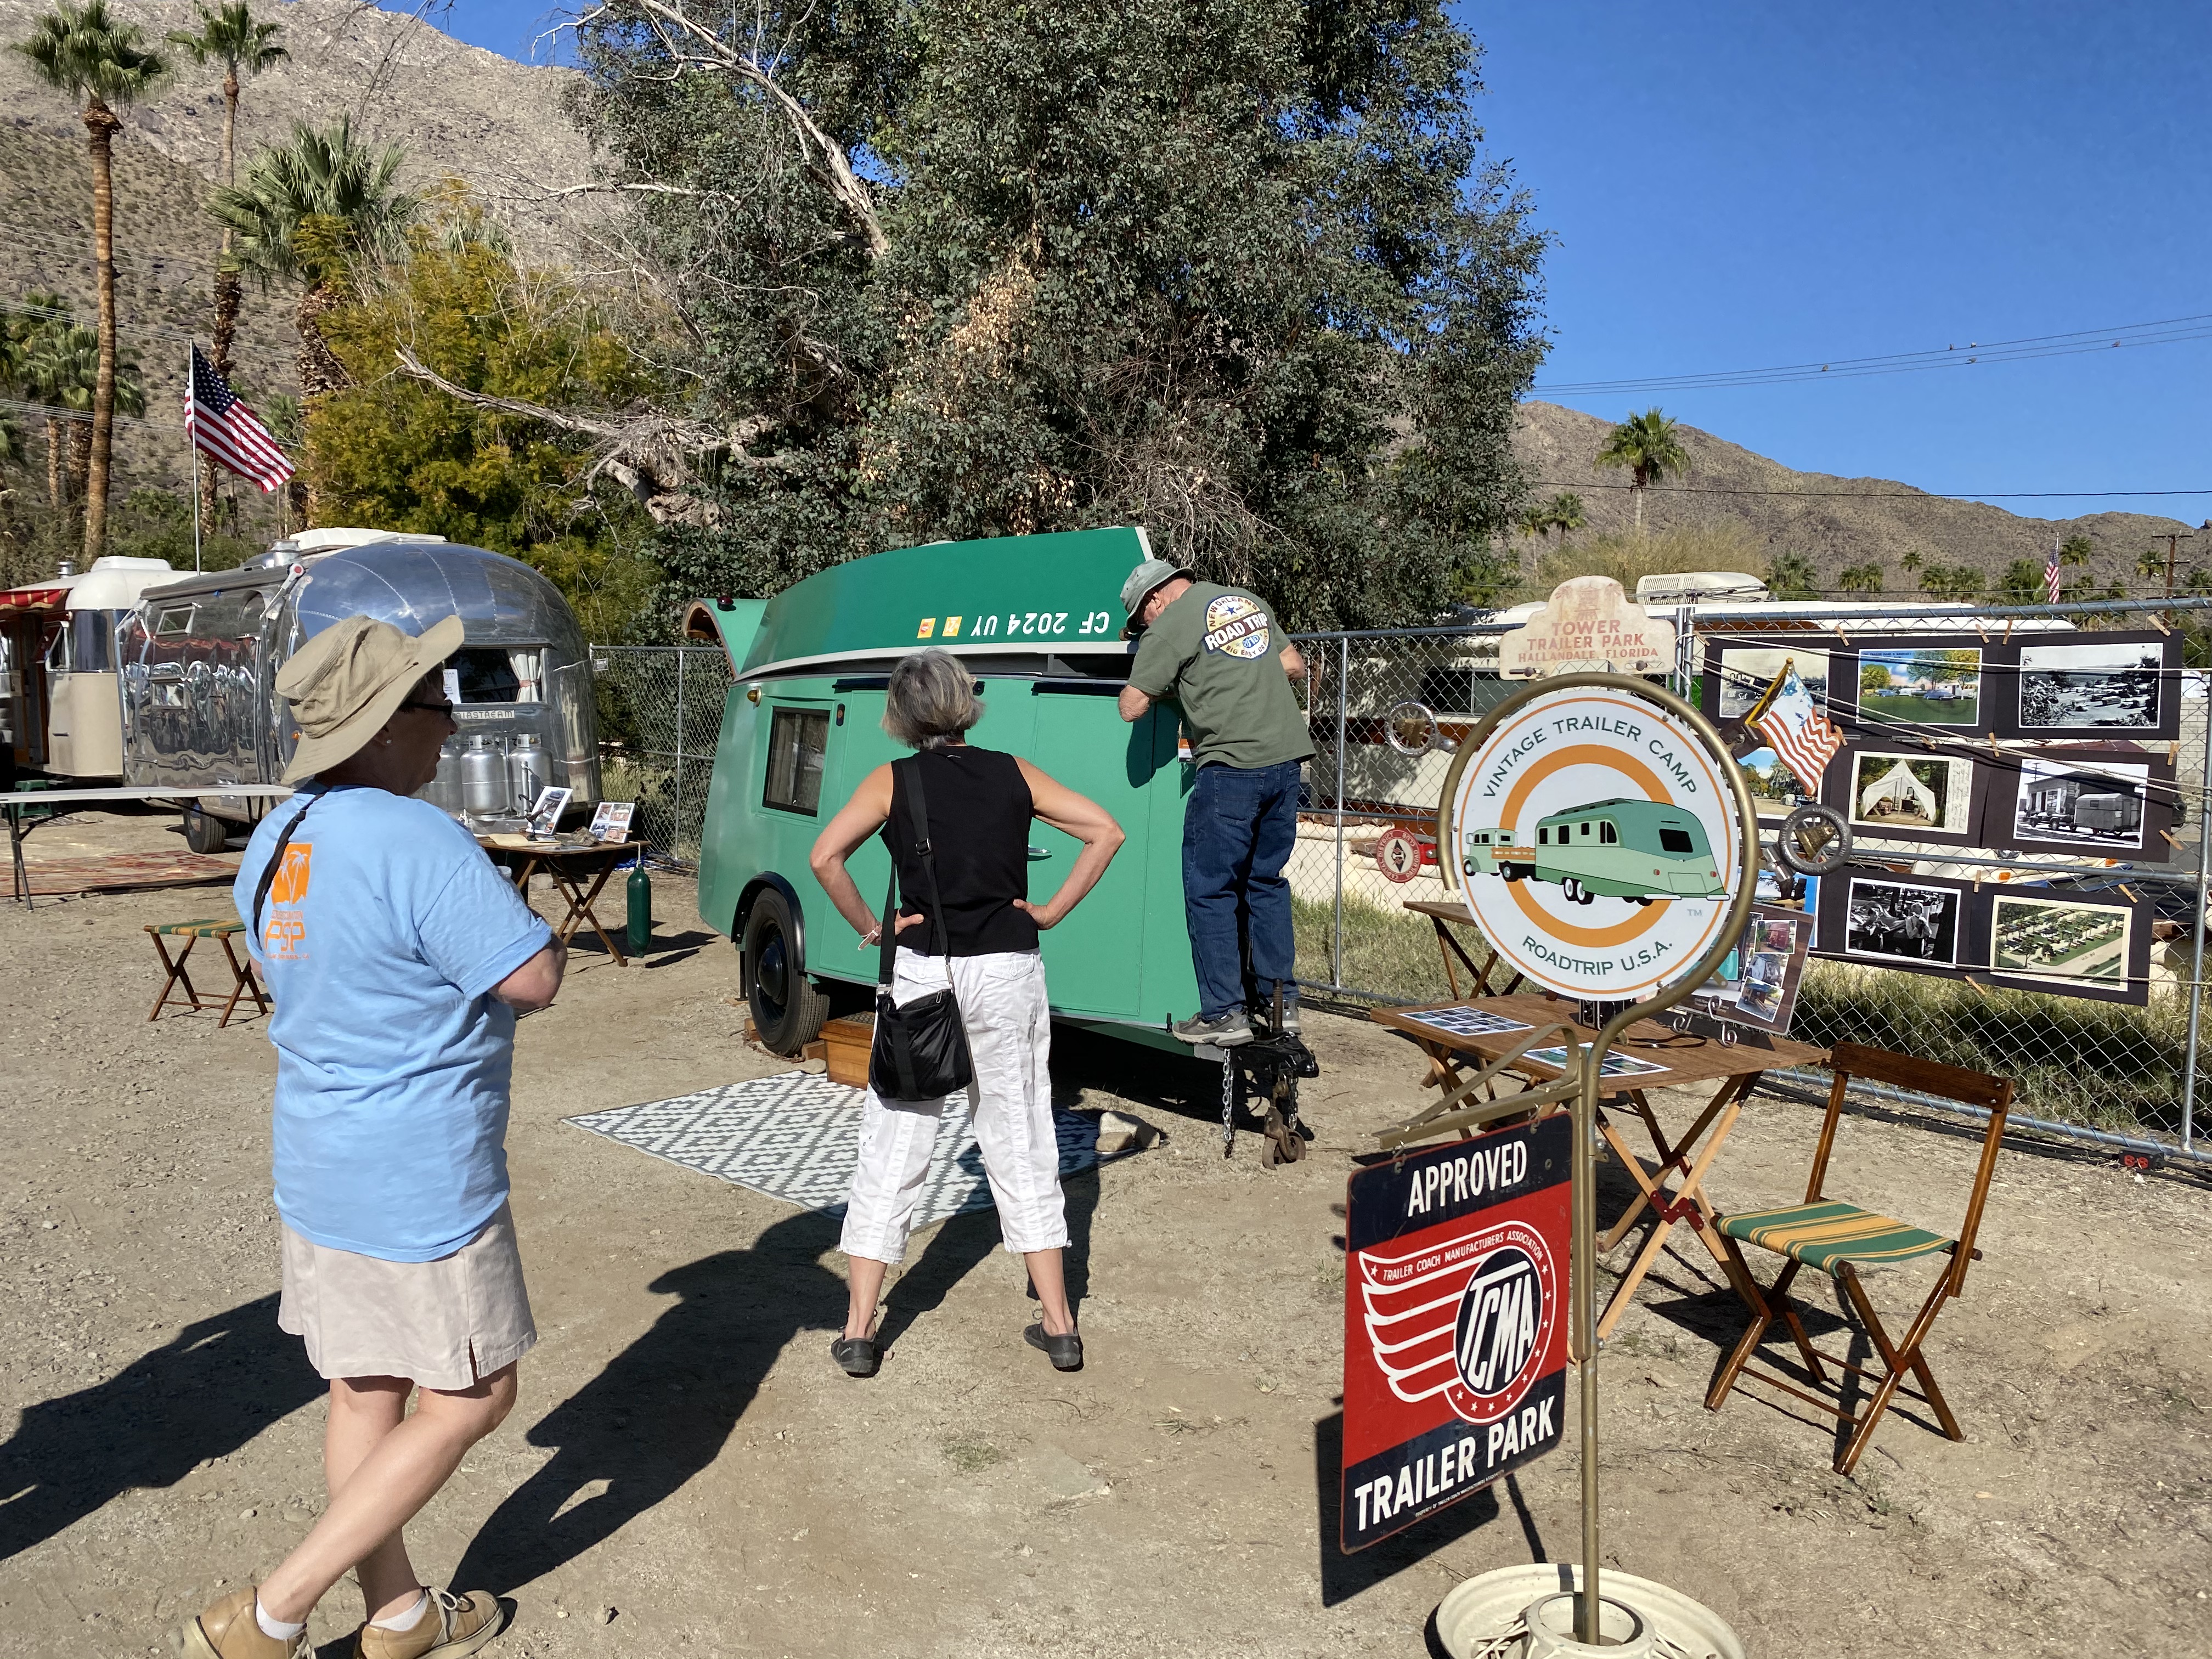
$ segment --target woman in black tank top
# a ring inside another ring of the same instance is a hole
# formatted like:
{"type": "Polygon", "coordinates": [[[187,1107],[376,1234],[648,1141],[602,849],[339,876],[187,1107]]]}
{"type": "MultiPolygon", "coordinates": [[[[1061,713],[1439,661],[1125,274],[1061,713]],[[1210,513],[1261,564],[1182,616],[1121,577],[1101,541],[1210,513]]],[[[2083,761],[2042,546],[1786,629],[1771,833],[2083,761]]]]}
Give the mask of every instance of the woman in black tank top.
{"type": "Polygon", "coordinates": [[[967,744],[963,734],[983,716],[969,673],[947,652],[930,649],[903,659],[890,678],[883,726],[917,751],[914,760],[876,768],[824,828],[809,864],[832,903],[867,945],[879,942],[879,924],[845,866],[853,852],[881,830],[893,854],[899,900],[892,997],[899,1004],[950,988],[959,1007],[975,1075],[965,1097],[918,1103],[866,1098],[859,1162],[841,1242],[851,1269],[848,1319],[831,1355],[853,1376],[872,1376],[881,1358],[872,1335],[886,1267],[901,1261],[945,1106],[970,1112],[1008,1249],[1024,1255],[1042,1317],[1023,1334],[1060,1370],[1079,1369],[1083,1348],[1065,1290],[1060,1255],[1066,1241],[1049,1085],[1049,1011],[1037,933],[1057,924],[1096,884],[1125,838],[1109,814],[1017,757],[967,744]],[[1027,897],[1029,824],[1039,818],[1085,843],[1076,863],[1049,902],[1034,905],[1027,897]],[[913,832],[908,768],[921,781],[929,854],[926,860],[913,832]],[[930,903],[932,861],[941,916],[930,903]]]}

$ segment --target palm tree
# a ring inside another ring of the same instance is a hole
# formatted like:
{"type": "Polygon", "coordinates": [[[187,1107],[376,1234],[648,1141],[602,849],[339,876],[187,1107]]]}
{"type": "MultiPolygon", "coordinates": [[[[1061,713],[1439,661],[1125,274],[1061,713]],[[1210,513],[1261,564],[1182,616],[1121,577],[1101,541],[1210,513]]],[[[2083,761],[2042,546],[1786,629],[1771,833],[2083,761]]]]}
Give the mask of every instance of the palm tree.
{"type": "MultiPolygon", "coordinates": [[[[242,185],[221,186],[210,196],[209,211],[234,238],[234,252],[243,271],[254,276],[264,292],[276,280],[296,280],[306,285],[295,313],[301,390],[310,415],[320,399],[351,383],[321,331],[320,318],[343,301],[348,270],[359,258],[395,252],[421,205],[421,198],[396,189],[393,182],[404,155],[397,143],[376,149],[354,139],[347,117],[319,131],[297,122],[288,144],[258,149],[242,185]]],[[[313,520],[313,486],[310,472],[308,514],[313,520]]]]}
{"type": "Polygon", "coordinates": [[[1900,568],[1909,574],[1917,572],[1923,567],[1923,558],[1919,551],[1910,551],[1900,558],[1900,568]]]}
{"type": "Polygon", "coordinates": [[[2136,573],[2148,579],[2156,580],[2164,577],[2166,571],[2166,554],[2154,545],[2146,548],[2138,554],[2136,562],[2136,573]]]}
{"type": "Polygon", "coordinates": [[[94,182],[94,248],[98,306],[99,372],[93,400],[84,539],[87,564],[104,550],[114,410],[116,318],[112,236],[112,145],[122,123],[116,112],[149,94],[168,70],[164,58],[144,45],[138,27],[110,16],[105,0],[56,0],[55,10],[38,21],[28,40],[13,45],[42,81],[82,105],[82,118],[87,128],[94,182]]]}
{"type": "Polygon", "coordinates": [[[1817,597],[1815,573],[1809,561],[1799,553],[1784,553],[1770,560],[1766,580],[1773,599],[1784,601],[1817,597]]]}
{"type": "Polygon", "coordinates": [[[2000,596],[2008,603],[2025,605],[2035,603],[2046,594],[2044,568],[2034,560],[2023,558],[2011,561],[2000,580],[2000,596]]]}
{"type": "Polygon", "coordinates": [[[1691,458],[1680,438],[1679,426],[1655,406],[1640,415],[1632,415],[1613,428],[1595,461],[1597,466],[1629,469],[1637,534],[1643,533],[1644,491],[1652,484],[1691,470],[1691,458]]]}
{"type": "Polygon", "coordinates": [[[1545,528],[1558,530],[1562,548],[1568,532],[1583,528],[1586,523],[1584,504],[1578,494],[1571,491],[1556,494],[1544,513],[1545,528]]]}
{"type": "Polygon", "coordinates": [[[1837,581],[1839,591],[1881,594],[1885,589],[1885,576],[1879,561],[1870,560],[1863,563],[1844,567],[1838,572],[1837,581]]]}
{"type": "MultiPolygon", "coordinates": [[[[16,383],[27,399],[50,410],[45,419],[49,506],[58,514],[67,504],[71,467],[65,449],[65,432],[74,424],[64,411],[70,409],[84,383],[87,362],[90,362],[93,386],[97,388],[98,336],[65,317],[46,319],[23,338],[15,369],[16,383]]],[[[88,463],[89,459],[89,431],[86,435],[88,463]]],[[[55,296],[31,295],[33,301],[55,296]]]]}
{"type": "Polygon", "coordinates": [[[2091,539],[2085,534],[2077,532],[2063,539],[2057,550],[2058,562],[2064,567],[2081,567],[2089,564],[2094,549],[2091,539]]]}
{"type": "MultiPolygon", "coordinates": [[[[221,64],[225,109],[222,138],[223,184],[235,187],[235,128],[243,76],[250,79],[288,58],[286,49],[274,42],[283,26],[255,21],[246,0],[228,0],[215,8],[194,0],[201,26],[197,32],[174,31],[167,37],[203,67],[221,64]]],[[[228,380],[232,373],[230,351],[241,300],[240,276],[232,249],[233,229],[225,225],[216,282],[211,365],[228,380]]]]}

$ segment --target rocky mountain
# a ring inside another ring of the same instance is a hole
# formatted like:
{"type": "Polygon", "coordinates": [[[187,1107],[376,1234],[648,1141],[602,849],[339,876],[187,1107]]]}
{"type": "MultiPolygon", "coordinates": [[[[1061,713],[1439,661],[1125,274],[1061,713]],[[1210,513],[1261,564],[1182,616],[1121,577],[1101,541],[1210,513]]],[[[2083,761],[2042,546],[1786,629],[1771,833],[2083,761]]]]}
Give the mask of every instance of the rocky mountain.
{"type": "MultiPolygon", "coordinates": [[[[561,111],[571,70],[522,64],[455,40],[412,16],[351,0],[259,0],[257,14],[283,25],[289,60],[246,86],[238,126],[240,168],[257,143],[284,140],[295,120],[319,125],[346,113],[367,138],[405,145],[404,182],[418,189],[457,176],[491,199],[526,256],[562,258],[580,208],[544,201],[547,191],[588,178],[589,147],[561,111]]],[[[223,108],[218,70],[201,70],[172,47],[178,71],[159,95],[129,113],[115,149],[118,304],[124,349],[141,362],[149,404],[147,422],[118,423],[121,484],[176,488],[190,469],[179,413],[187,336],[207,339],[218,234],[199,208],[219,169],[223,108]]],[[[61,292],[88,320],[92,313],[91,191],[83,126],[69,103],[38,82],[19,56],[0,51],[0,300],[14,301],[32,288],[61,292]]],[[[241,386],[252,395],[295,390],[289,294],[258,296],[249,284],[237,354],[241,386]]],[[[112,0],[112,8],[157,40],[196,21],[190,0],[112,0]]],[[[24,40],[46,7],[41,0],[0,0],[0,44],[24,40]]]]}
{"type": "MultiPolygon", "coordinates": [[[[2017,558],[2043,562],[2057,538],[2085,533],[2095,546],[2088,572],[2100,588],[2118,580],[2136,595],[2152,591],[2135,570],[2137,556],[2154,541],[2162,551],[2167,534],[2191,532],[2194,524],[2150,514],[2105,513],[2059,520],[2021,515],[1989,504],[1942,498],[1891,480],[1846,477],[1796,471],[1713,434],[1686,426],[1681,430],[1693,465],[1686,477],[1646,491],[1645,524],[1652,532],[1726,523],[1741,526],[1768,557],[1792,552],[1808,558],[1826,588],[1844,566],[1879,561],[1891,596],[1914,592],[1915,578],[1899,568],[1902,556],[1917,551],[1924,561],[1968,564],[1994,579],[2017,558]]],[[[1632,522],[1632,503],[1623,471],[1596,470],[1593,464],[1613,422],[1534,399],[1522,406],[1516,449],[1540,499],[1565,489],[1581,495],[1589,533],[1625,529],[1632,522]]],[[[2201,534],[2179,544],[2180,569],[2196,558],[2212,559],[2212,538],[2201,534]]]]}

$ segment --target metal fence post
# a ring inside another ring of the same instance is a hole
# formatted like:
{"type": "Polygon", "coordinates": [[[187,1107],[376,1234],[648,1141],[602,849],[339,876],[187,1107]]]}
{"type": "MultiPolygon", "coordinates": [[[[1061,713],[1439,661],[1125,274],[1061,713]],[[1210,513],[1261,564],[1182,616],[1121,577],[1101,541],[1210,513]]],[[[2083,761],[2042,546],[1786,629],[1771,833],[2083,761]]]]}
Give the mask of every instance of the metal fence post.
{"type": "Polygon", "coordinates": [[[674,792],[675,836],[680,844],[684,819],[684,804],[683,798],[684,763],[686,652],[680,646],[677,652],[677,709],[675,745],[674,792]]]}
{"type": "Polygon", "coordinates": [[[2206,676],[2204,766],[2193,801],[2197,831],[2198,859],[2191,931],[2192,941],[2190,1000],[2181,1103],[2180,1142],[2184,1152],[2192,1150],[2194,1109],[2201,1034],[2208,881],[2212,881],[2212,823],[2208,823],[2207,805],[2212,803],[2212,676],[2206,676]]]}
{"type": "Polygon", "coordinates": [[[1340,637],[1337,694],[1334,827],[1335,830],[1334,890],[1331,982],[1333,989],[1344,989],[1343,952],[1345,830],[1344,814],[1346,786],[1347,699],[1348,696],[1348,639],[1340,637]]]}

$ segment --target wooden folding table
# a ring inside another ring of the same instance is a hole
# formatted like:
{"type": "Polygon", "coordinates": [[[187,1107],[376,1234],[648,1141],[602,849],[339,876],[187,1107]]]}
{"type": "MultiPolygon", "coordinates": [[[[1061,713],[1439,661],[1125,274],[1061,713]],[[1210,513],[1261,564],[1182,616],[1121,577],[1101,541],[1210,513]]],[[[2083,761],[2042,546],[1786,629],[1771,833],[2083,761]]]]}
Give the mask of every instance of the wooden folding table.
{"type": "MultiPolygon", "coordinates": [[[[1822,1065],[1824,1049],[1747,1030],[1733,1044],[1644,1019],[1628,1027],[1607,1057],[1623,1073],[1601,1079],[1601,1103],[1625,1103],[1642,1119],[1658,1157],[1657,1168],[1648,1174],[1601,1105],[1598,1129],[1639,1190],[1637,1198],[1598,1242],[1601,1253],[1620,1244],[1649,1207],[1657,1224],[1617,1286],[1596,1328],[1601,1339],[1610,1334],[1678,1223],[1691,1227],[1734,1284],[1735,1268],[1714,1225],[1714,1212],[1703,1190],[1705,1176],[1735,1125],[1743,1100],[1767,1069],[1822,1065]],[[1647,1100],[1648,1090],[1702,1084],[1718,1085],[1688,1130],[1671,1144],[1647,1100]]],[[[1576,1005],[1538,994],[1520,994],[1419,1008],[1376,1008],[1372,1019],[1411,1038],[1430,1059],[1428,1083],[1449,1093],[1459,1086],[1462,1065],[1487,1063],[1509,1051],[1531,1028],[1572,1020],[1576,1005]],[[1495,1031],[1453,1030],[1471,1023],[1459,1011],[1516,1022],[1516,1029],[1495,1031]]],[[[1529,1055],[1515,1061],[1512,1068],[1540,1083],[1561,1077],[1564,1069],[1529,1055]]],[[[1595,1034],[1582,1027],[1577,1047],[1595,1034]]]]}
{"type": "Polygon", "coordinates": [[[1510,994],[1522,981],[1522,975],[1500,963],[1496,951],[1490,949],[1479,966],[1457,939],[1455,928],[1474,929],[1474,919],[1465,905],[1456,901],[1407,900],[1402,908],[1429,918],[1434,929],[1448,985],[1455,1000],[1462,996],[1454,959],[1471,975],[1468,994],[1477,997],[1510,994]],[[1501,982],[1493,987],[1490,981],[1493,971],[1499,973],[1501,982]]]}
{"type": "Polygon", "coordinates": [[[567,845],[507,834],[479,838],[487,848],[519,857],[514,877],[526,902],[531,877],[543,868],[568,908],[559,921],[553,924],[556,938],[565,945],[581,927],[589,926],[605,946],[617,966],[627,966],[627,959],[619,944],[596,916],[592,907],[613,872],[641,851],[636,842],[591,842],[567,845]]]}

